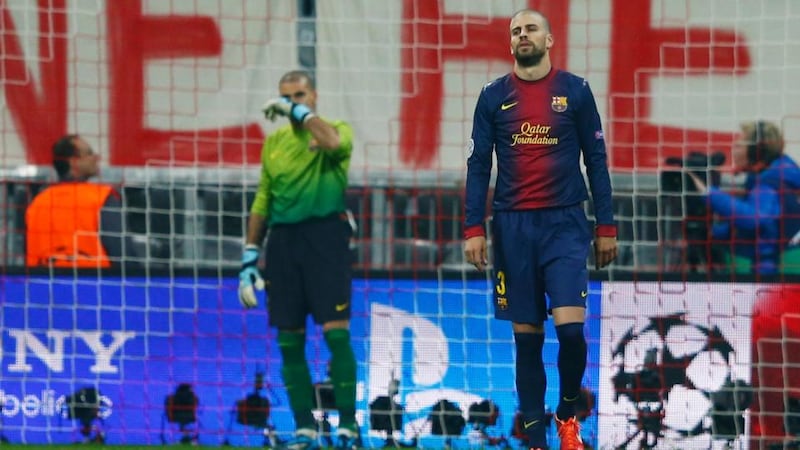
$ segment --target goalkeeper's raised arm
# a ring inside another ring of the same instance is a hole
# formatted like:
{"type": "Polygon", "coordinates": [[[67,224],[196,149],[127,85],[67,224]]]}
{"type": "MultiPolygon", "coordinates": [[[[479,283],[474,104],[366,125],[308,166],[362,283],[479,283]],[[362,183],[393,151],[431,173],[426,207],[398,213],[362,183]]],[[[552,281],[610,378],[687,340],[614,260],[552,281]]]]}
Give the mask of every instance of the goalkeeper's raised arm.
{"type": "Polygon", "coordinates": [[[317,93],[312,77],[304,71],[290,71],[279,80],[279,96],[267,101],[262,108],[265,118],[271,121],[289,119],[287,123],[270,134],[264,142],[261,158],[261,180],[251,208],[240,276],[239,298],[244,307],[251,308],[258,303],[256,291],[266,288],[269,294],[267,304],[269,324],[278,329],[278,342],[283,359],[282,373],[295,420],[295,438],[289,448],[306,449],[317,448],[317,427],[313,415],[312,382],[305,354],[306,319],[309,314],[322,328],[331,355],[330,370],[339,417],[337,448],[353,448],[361,441],[355,414],[356,360],[351,346],[349,329],[352,263],[349,243],[352,231],[346,212],[345,199],[353,138],[352,127],[343,121],[327,120],[316,114],[317,93]],[[265,230],[269,230],[265,248],[265,266],[263,280],[258,265],[265,230]]]}

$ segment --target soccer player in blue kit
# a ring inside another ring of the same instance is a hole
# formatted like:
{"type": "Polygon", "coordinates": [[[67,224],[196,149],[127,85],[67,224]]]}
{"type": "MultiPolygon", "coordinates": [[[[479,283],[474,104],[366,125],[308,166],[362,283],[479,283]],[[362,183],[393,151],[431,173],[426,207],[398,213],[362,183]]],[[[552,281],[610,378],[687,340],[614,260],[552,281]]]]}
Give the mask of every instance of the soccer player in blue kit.
{"type": "Polygon", "coordinates": [[[575,410],[586,365],[587,350],[584,327],[588,281],[587,259],[593,238],[596,268],[605,267],[617,257],[616,225],[613,218],[612,193],[602,126],[594,98],[587,81],[571,73],[552,67],[549,51],[554,42],[548,19],[538,11],[526,9],[513,14],[510,24],[510,49],[516,61],[512,72],[485,85],[478,98],[474,114],[472,136],[468,146],[464,258],[479,270],[484,270],[488,262],[484,225],[493,151],[497,160],[497,177],[492,206],[494,306],[496,319],[511,321],[516,345],[516,385],[519,404],[530,449],[546,448],[545,407],[546,376],[542,355],[544,340],[543,322],[552,314],[559,343],[557,366],[560,380],[560,400],[556,412],[556,422],[562,450],[584,450],[575,410]],[[589,195],[579,166],[582,154],[594,203],[596,225],[593,231],[582,206],[589,195]]]}

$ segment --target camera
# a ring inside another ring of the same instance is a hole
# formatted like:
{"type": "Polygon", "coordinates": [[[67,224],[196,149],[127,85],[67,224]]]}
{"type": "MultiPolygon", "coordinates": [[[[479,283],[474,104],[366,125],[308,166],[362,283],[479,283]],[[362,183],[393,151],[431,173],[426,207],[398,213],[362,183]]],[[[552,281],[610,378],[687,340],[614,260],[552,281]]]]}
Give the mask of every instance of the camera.
{"type": "Polygon", "coordinates": [[[395,437],[395,433],[402,432],[403,428],[404,414],[405,410],[403,405],[397,403],[394,398],[399,392],[400,386],[400,382],[392,373],[392,378],[389,383],[386,395],[379,396],[369,403],[369,425],[371,430],[385,433],[386,437],[384,448],[417,448],[417,438],[415,437],[408,443],[399,441],[395,437]]]}
{"type": "Polygon", "coordinates": [[[80,388],[79,390],[65,398],[65,402],[67,407],[67,418],[77,420],[83,424],[90,423],[98,417],[99,407],[99,392],[93,387],[80,388]]]}
{"type": "Polygon", "coordinates": [[[196,422],[196,412],[199,401],[193,390],[192,386],[186,382],[178,385],[174,393],[166,397],[165,402],[165,409],[167,416],[169,422],[178,424],[182,429],[187,425],[196,422]]]}
{"type": "Polygon", "coordinates": [[[725,163],[725,154],[721,152],[717,151],[708,154],[697,151],[691,151],[686,158],[670,157],[666,159],[665,164],[668,166],[678,167],[685,170],[675,170],[663,171],[660,176],[660,184],[662,192],[678,193],[691,192],[697,192],[694,184],[689,176],[686,172],[691,172],[699,177],[708,186],[719,186],[721,178],[718,168],[725,163]]]}
{"type": "Polygon", "coordinates": [[[283,441],[278,437],[275,426],[269,422],[271,411],[272,403],[267,396],[263,395],[262,391],[269,388],[265,382],[265,372],[257,368],[254,379],[253,390],[244,397],[236,400],[231,411],[225,438],[223,442],[224,447],[232,445],[228,436],[232,431],[234,422],[247,427],[251,427],[263,433],[264,441],[264,447],[271,448],[281,445],[283,441]]]}
{"type": "Polygon", "coordinates": [[[466,421],[463,416],[463,410],[455,403],[446,399],[440,399],[433,407],[428,417],[431,424],[431,434],[443,436],[457,436],[461,435],[466,425],[466,421]]]}
{"type": "Polygon", "coordinates": [[[483,399],[482,401],[474,403],[468,408],[468,417],[467,422],[475,425],[479,425],[483,427],[496,425],[499,415],[499,409],[495,403],[488,399],[483,399]]]}
{"type": "Polygon", "coordinates": [[[85,387],[78,390],[71,395],[66,396],[65,401],[66,412],[67,418],[78,421],[80,425],[80,432],[84,442],[89,442],[104,443],[104,434],[102,430],[98,428],[94,436],[92,436],[93,426],[95,420],[100,418],[100,393],[95,387],[85,387]]]}
{"type": "Polygon", "coordinates": [[[389,396],[377,396],[369,405],[370,420],[369,418],[370,429],[378,431],[383,431],[389,434],[402,430],[403,421],[404,407],[398,404],[389,396]]]}
{"type": "MultiPolygon", "coordinates": [[[[710,415],[712,420],[712,433],[715,438],[721,438],[732,442],[736,437],[745,433],[745,412],[753,400],[753,389],[748,383],[741,380],[732,381],[729,377],[721,388],[710,395],[712,406],[710,415]]],[[[791,426],[787,427],[787,433],[796,435],[791,426]]],[[[791,400],[788,405],[790,413],[793,413],[791,400]]],[[[789,414],[787,419],[795,415],[789,414]]],[[[790,420],[786,421],[788,426],[790,424],[790,420]]]]}
{"type": "MultiPolygon", "coordinates": [[[[721,263],[724,257],[717,247],[707,245],[710,241],[710,223],[712,218],[704,195],[699,193],[689,173],[696,175],[708,186],[720,186],[721,176],[719,169],[725,162],[725,155],[718,151],[708,154],[697,151],[692,151],[684,158],[667,158],[666,165],[680,168],[680,170],[668,170],[660,173],[660,191],[664,194],[680,194],[680,198],[675,199],[682,201],[669,213],[664,215],[668,217],[675,215],[674,209],[679,210],[684,218],[682,225],[682,238],[687,242],[687,262],[693,270],[705,264],[708,271],[721,263]]],[[[669,204],[669,198],[664,198],[664,204],[669,204]]]]}
{"type": "MultiPolygon", "coordinates": [[[[192,385],[188,383],[181,383],[176,388],[175,393],[166,396],[164,403],[165,409],[165,415],[169,423],[174,423],[178,425],[181,436],[180,442],[184,444],[197,444],[198,440],[197,427],[187,427],[191,424],[196,423],[197,419],[197,409],[199,404],[199,400],[193,389],[192,385]]],[[[161,435],[162,443],[166,444],[166,440],[162,423],[162,433],[161,435]]]]}
{"type": "Polygon", "coordinates": [[[255,376],[254,390],[244,398],[236,402],[236,417],[237,423],[258,428],[267,428],[271,405],[268,399],[260,394],[264,386],[264,373],[259,371],[255,376]]]}

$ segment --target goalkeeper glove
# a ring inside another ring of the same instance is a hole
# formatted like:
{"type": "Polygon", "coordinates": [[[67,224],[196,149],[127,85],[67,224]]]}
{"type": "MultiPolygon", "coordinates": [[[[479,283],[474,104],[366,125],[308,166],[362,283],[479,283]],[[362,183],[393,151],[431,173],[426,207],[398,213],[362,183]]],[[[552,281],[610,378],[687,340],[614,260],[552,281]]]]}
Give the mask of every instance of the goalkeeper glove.
{"type": "Polygon", "coordinates": [[[301,124],[315,115],[307,105],[299,103],[293,103],[285,97],[280,97],[268,101],[262,106],[262,110],[266,118],[271,121],[275,121],[277,117],[282,116],[288,117],[294,122],[301,124]]]}
{"type": "Polygon", "coordinates": [[[264,280],[259,272],[257,265],[259,257],[259,249],[257,245],[249,244],[245,246],[242,258],[242,266],[239,276],[240,280],[238,294],[240,303],[246,308],[254,308],[258,303],[258,301],[255,290],[264,290],[265,286],[264,280]]]}

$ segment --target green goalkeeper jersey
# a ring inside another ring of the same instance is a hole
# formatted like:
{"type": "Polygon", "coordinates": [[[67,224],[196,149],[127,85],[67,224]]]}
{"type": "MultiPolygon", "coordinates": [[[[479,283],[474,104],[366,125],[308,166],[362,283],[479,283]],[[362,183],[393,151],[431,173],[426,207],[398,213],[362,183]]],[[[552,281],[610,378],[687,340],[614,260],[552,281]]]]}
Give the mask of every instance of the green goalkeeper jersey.
{"type": "Polygon", "coordinates": [[[264,143],[261,156],[261,174],[259,186],[250,211],[265,217],[268,225],[298,223],[308,219],[327,216],[331,214],[345,211],[345,193],[348,183],[348,172],[352,150],[353,132],[351,126],[342,121],[328,122],[337,130],[340,140],[340,147],[334,150],[315,150],[312,133],[304,129],[294,129],[290,124],[280,128],[267,137],[264,143]]]}

